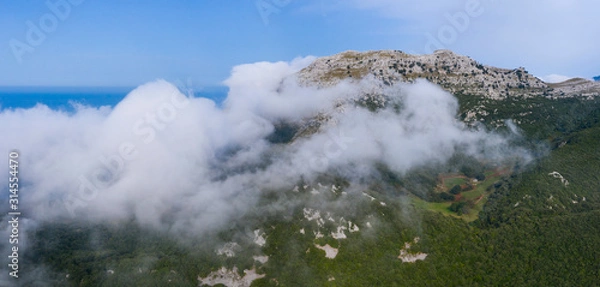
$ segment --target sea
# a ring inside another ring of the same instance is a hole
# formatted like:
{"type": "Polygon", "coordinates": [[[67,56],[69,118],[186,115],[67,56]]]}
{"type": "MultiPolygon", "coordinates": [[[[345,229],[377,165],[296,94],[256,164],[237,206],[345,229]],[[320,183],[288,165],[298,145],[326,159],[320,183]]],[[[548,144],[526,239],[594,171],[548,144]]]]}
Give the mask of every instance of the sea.
{"type": "MultiPolygon", "coordinates": [[[[70,112],[74,111],[75,103],[93,107],[108,106],[113,107],[126,97],[129,92],[133,91],[136,87],[0,87],[0,110],[15,109],[26,109],[31,108],[39,104],[43,104],[54,110],[60,110],[70,112]]],[[[194,91],[192,96],[207,98],[213,100],[220,107],[227,95],[228,91],[228,87],[206,87],[194,91]]]]}

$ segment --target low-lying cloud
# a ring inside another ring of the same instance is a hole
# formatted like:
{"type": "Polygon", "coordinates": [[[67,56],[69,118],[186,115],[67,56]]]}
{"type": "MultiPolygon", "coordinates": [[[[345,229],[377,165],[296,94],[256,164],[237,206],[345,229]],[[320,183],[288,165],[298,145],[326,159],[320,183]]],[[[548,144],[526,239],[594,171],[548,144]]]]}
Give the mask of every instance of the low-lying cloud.
{"type": "Polygon", "coordinates": [[[541,77],[541,81],[542,80],[548,83],[558,83],[566,81],[573,78],[573,77],[566,76],[562,75],[555,74],[551,74],[549,75],[548,75],[541,77]]]}
{"type": "MultiPolygon", "coordinates": [[[[4,110],[0,113],[1,131],[5,138],[0,144],[2,151],[21,150],[21,203],[23,214],[37,221],[50,221],[65,218],[96,221],[134,218],[140,223],[167,230],[196,234],[217,229],[226,223],[241,217],[257,203],[263,190],[289,190],[301,179],[311,180],[323,172],[334,171],[350,179],[366,177],[373,171],[374,164],[384,164],[399,174],[429,163],[445,162],[458,150],[477,157],[498,160],[521,152],[510,148],[506,138],[494,133],[466,128],[456,117],[458,106],[456,98],[434,85],[425,81],[382,88],[372,80],[366,79],[359,82],[344,82],[332,87],[319,89],[298,84],[294,75],[314,58],[302,58],[291,62],[259,63],[235,67],[230,78],[225,81],[231,90],[221,109],[211,100],[184,95],[173,84],[160,80],[140,86],[113,108],[79,106],[71,113],[54,110],[42,105],[29,109],[4,110]],[[302,129],[310,119],[321,118],[320,127],[289,143],[271,143],[268,138],[282,122],[302,129]],[[376,90],[385,95],[386,107],[373,112],[355,103],[363,96],[362,92],[376,90]]],[[[0,172],[7,172],[7,166],[1,166],[0,172]]]]}

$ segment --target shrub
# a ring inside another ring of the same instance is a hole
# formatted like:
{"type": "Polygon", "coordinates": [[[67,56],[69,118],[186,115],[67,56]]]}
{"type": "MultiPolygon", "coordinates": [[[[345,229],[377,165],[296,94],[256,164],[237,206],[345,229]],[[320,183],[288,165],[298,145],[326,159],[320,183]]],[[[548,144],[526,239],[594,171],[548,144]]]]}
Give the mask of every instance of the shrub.
{"type": "Polygon", "coordinates": [[[455,196],[446,192],[442,192],[440,195],[440,198],[445,201],[453,201],[455,198],[455,196]]]}
{"type": "Polygon", "coordinates": [[[475,179],[477,179],[479,181],[484,181],[486,178],[485,174],[481,173],[479,173],[475,175],[475,179]]]}
{"type": "Polygon", "coordinates": [[[461,185],[456,185],[450,189],[449,193],[456,195],[459,194],[462,190],[460,186],[461,185]]]}

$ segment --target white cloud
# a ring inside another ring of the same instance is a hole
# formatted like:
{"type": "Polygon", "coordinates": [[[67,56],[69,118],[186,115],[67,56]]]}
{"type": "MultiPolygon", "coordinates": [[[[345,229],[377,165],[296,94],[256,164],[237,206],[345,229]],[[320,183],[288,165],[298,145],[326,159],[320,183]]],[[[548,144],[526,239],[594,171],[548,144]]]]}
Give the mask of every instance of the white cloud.
{"type": "MultiPolygon", "coordinates": [[[[302,177],[308,180],[318,176],[320,171],[332,169],[354,179],[370,175],[374,163],[384,163],[399,174],[429,162],[445,161],[458,147],[476,156],[496,156],[514,154],[516,149],[509,149],[504,138],[487,132],[468,130],[455,118],[458,104],[454,97],[433,84],[422,82],[390,88],[384,91],[392,102],[402,103],[403,108],[400,114],[389,108],[375,114],[352,104],[362,91],[375,88],[370,79],[357,83],[343,82],[333,87],[319,90],[297,85],[293,74],[309,63],[313,58],[301,58],[288,63],[257,63],[235,67],[227,83],[231,89],[223,109],[219,109],[211,100],[186,97],[174,86],[164,81],[158,81],[138,87],[113,109],[81,107],[73,114],[50,110],[44,106],[0,112],[0,121],[12,124],[0,126],[0,133],[11,136],[0,142],[0,149],[6,153],[13,147],[21,150],[22,204],[28,217],[38,220],[54,220],[69,216],[70,209],[78,219],[99,220],[122,219],[134,216],[141,223],[167,230],[196,233],[212,230],[240,217],[257,202],[262,190],[287,190],[302,177]],[[274,145],[265,140],[279,121],[295,122],[318,115],[327,115],[332,119],[314,135],[297,140],[294,144],[274,145]],[[345,109],[335,109],[336,104],[345,103],[345,109]]],[[[7,166],[1,166],[0,172],[7,173],[7,166]]]]}
{"type": "Polygon", "coordinates": [[[549,74],[551,75],[544,76],[540,78],[542,80],[548,83],[556,83],[563,82],[572,78],[574,77],[571,77],[562,75],[554,74],[549,74]]]}
{"type": "Polygon", "coordinates": [[[385,17],[393,17],[398,19],[398,29],[409,24],[415,33],[421,35],[421,41],[412,41],[412,47],[396,47],[400,49],[411,50],[421,53],[429,50],[424,48],[428,40],[426,35],[431,34],[437,37],[447,27],[454,28],[457,34],[445,47],[471,56],[480,61],[509,68],[524,66],[536,74],[548,74],[554,71],[564,73],[590,75],[596,74],[600,56],[597,52],[600,48],[597,25],[593,24],[600,9],[600,2],[593,0],[566,1],[562,0],[540,1],[522,1],[512,0],[500,1],[486,0],[418,1],[402,0],[398,1],[388,0],[355,0],[350,2],[354,8],[369,11],[376,11],[385,17]],[[481,16],[469,17],[467,28],[461,31],[447,18],[466,11],[466,3],[474,3],[484,9],[481,16]]]}

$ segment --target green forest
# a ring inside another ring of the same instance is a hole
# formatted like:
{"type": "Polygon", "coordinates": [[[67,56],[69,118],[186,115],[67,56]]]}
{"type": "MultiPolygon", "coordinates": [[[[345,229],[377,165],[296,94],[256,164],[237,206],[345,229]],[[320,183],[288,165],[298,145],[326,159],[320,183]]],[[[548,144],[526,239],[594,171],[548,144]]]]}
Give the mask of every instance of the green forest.
{"type": "MultiPolygon", "coordinates": [[[[199,278],[223,267],[242,270],[254,268],[266,277],[255,280],[251,286],[600,286],[600,99],[581,99],[513,98],[494,100],[459,94],[460,118],[474,107],[483,105],[488,113],[482,120],[487,129],[508,133],[508,127],[495,125],[509,118],[516,122],[524,135],[514,143],[528,148],[536,157],[526,166],[494,167],[457,155],[447,165],[428,167],[397,176],[382,165],[377,175],[363,192],[353,192],[346,179],[333,175],[322,179],[324,184],[335,184],[348,192],[349,204],[339,208],[341,195],[329,194],[330,204],[322,203],[313,206],[291,205],[265,214],[259,210],[271,202],[296,202],[309,194],[306,189],[296,193],[278,191],[265,191],[263,202],[245,216],[245,223],[233,223],[225,229],[196,238],[182,240],[175,235],[140,226],[134,218],[124,222],[85,224],[77,221],[45,224],[28,234],[29,244],[22,273],[38,274],[51,286],[199,286],[199,278]],[[335,240],[329,236],[315,239],[314,232],[329,234],[335,231],[342,219],[360,226],[360,232],[346,232],[347,238],[335,240]],[[305,220],[305,208],[329,207],[334,220],[318,226],[314,221],[305,220]],[[408,263],[399,259],[400,252],[407,242],[413,242],[408,252],[428,254],[424,260],[408,263]],[[241,245],[234,257],[219,256],[214,250],[232,240],[241,245]],[[267,239],[263,248],[252,243],[252,231],[261,229],[267,239]],[[316,247],[326,244],[340,251],[334,259],[326,258],[324,252],[316,247]],[[269,256],[267,263],[255,262],[254,255],[269,256]]],[[[36,279],[30,279],[30,286],[36,286],[36,279]]]]}

